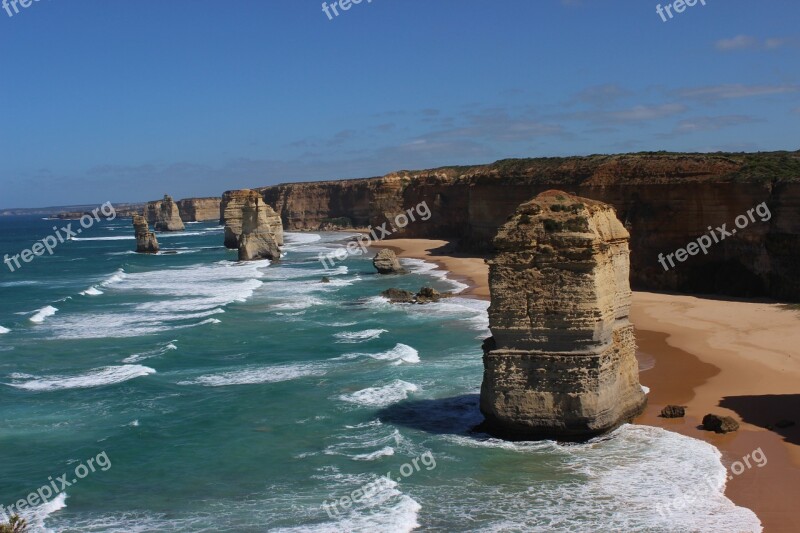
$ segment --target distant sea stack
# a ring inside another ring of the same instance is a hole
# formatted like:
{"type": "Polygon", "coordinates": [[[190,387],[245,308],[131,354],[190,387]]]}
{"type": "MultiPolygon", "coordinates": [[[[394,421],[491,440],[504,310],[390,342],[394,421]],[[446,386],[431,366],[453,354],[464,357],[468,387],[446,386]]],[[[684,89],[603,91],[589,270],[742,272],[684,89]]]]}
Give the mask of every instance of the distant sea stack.
{"type": "Polygon", "coordinates": [[[163,200],[148,202],[146,212],[147,219],[149,223],[153,224],[155,230],[163,232],[184,231],[185,227],[181,219],[177,205],[169,195],[165,195],[163,200]]]}
{"type": "MultiPolygon", "coordinates": [[[[283,233],[279,218],[272,208],[265,204],[260,194],[254,191],[248,191],[249,193],[242,198],[241,215],[241,233],[238,239],[239,243],[238,248],[240,262],[261,259],[268,259],[273,260],[280,259],[280,251],[278,241],[279,234],[281,245],[283,233]],[[278,221],[278,227],[274,226],[276,217],[278,221]]],[[[226,235],[230,227],[226,226],[226,235]]]]}
{"type": "Polygon", "coordinates": [[[137,246],[136,253],[157,253],[159,250],[159,246],[155,234],[150,231],[147,220],[144,216],[138,215],[133,215],[133,224],[135,232],[137,246]]]}
{"type": "Polygon", "coordinates": [[[484,376],[480,400],[481,411],[486,418],[485,429],[499,436],[515,439],[555,438],[582,439],[611,430],[642,412],[647,401],[639,382],[633,327],[629,320],[631,293],[629,281],[629,234],[609,205],[556,191],[547,191],[519,207],[516,212],[500,229],[493,242],[497,253],[489,262],[491,302],[489,310],[490,326],[493,336],[484,342],[484,376]]]}
{"type": "Polygon", "coordinates": [[[221,198],[193,198],[183,199],[176,202],[179,212],[180,217],[183,222],[204,222],[208,221],[219,220],[221,198]]]}
{"type": "Polygon", "coordinates": [[[259,216],[263,217],[277,245],[281,247],[284,243],[283,226],[281,218],[272,208],[265,203],[260,193],[255,190],[240,190],[228,191],[223,194],[220,209],[220,224],[225,226],[225,232],[224,243],[227,248],[234,249],[239,249],[242,226],[243,209],[247,205],[254,205],[263,206],[263,209],[259,209],[259,216]]]}

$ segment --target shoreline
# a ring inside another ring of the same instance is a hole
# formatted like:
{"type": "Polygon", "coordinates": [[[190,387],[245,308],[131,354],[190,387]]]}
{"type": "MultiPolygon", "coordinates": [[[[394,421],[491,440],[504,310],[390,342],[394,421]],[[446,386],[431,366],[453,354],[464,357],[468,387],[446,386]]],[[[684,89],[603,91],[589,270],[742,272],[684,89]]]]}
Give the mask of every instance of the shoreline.
{"type": "MultiPolygon", "coordinates": [[[[653,360],[653,366],[640,371],[641,383],[650,388],[647,409],[634,423],[659,427],[710,443],[722,452],[722,461],[730,476],[724,492],[735,504],[755,511],[767,533],[800,532],[800,519],[793,510],[800,499],[800,425],[782,429],[765,429],[781,420],[796,420],[800,407],[800,358],[795,347],[800,346],[800,312],[780,304],[634,291],[631,319],[636,329],[639,360],[653,360]],[[701,418],[708,413],[733,416],[741,425],[738,432],[721,435],[699,429],[701,418]],[[763,467],[751,467],[733,476],[731,466],[760,449],[768,460],[763,467]],[[657,416],[666,404],[687,406],[687,417],[680,419],[665,419],[657,416]]],[[[399,257],[427,260],[452,273],[450,277],[470,286],[459,295],[489,300],[488,267],[482,257],[451,255],[449,241],[418,239],[395,239],[372,244],[373,248],[391,248],[399,257]]]]}

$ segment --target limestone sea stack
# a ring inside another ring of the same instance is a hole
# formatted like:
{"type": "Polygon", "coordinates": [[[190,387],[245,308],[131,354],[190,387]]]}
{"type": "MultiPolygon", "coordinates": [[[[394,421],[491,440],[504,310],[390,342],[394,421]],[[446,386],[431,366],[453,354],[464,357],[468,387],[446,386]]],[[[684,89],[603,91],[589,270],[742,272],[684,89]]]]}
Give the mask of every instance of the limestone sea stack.
{"type": "MultiPolygon", "coordinates": [[[[259,259],[268,259],[273,260],[280,259],[280,250],[278,242],[278,234],[282,245],[282,225],[275,227],[274,222],[276,215],[273,209],[265,204],[260,194],[254,191],[250,191],[249,195],[244,198],[241,205],[240,229],[241,233],[238,238],[239,261],[247,261],[259,259]]],[[[226,236],[230,227],[226,226],[226,236]]]]}
{"type": "Polygon", "coordinates": [[[582,439],[613,429],[642,412],[647,401],[639,382],[634,331],[629,319],[631,292],[629,281],[629,234],[610,205],[556,191],[547,191],[521,206],[499,230],[493,242],[497,255],[489,261],[491,304],[489,310],[490,326],[493,336],[484,342],[484,375],[480,400],[486,430],[499,436],[515,439],[555,438],[582,439]]]}
{"type": "Polygon", "coordinates": [[[256,202],[260,199],[260,204],[266,208],[258,216],[264,216],[277,245],[281,247],[284,243],[283,226],[281,218],[274,210],[265,203],[260,193],[253,190],[234,190],[223,193],[220,209],[220,224],[225,226],[224,243],[227,248],[238,249],[242,232],[242,223],[243,209],[246,204],[256,202]]]}
{"type": "Polygon", "coordinates": [[[178,206],[169,195],[165,195],[163,200],[148,202],[146,211],[147,219],[153,225],[155,230],[163,232],[184,231],[185,227],[179,213],[178,206]]]}
{"type": "Polygon", "coordinates": [[[133,223],[137,246],[136,253],[157,253],[159,250],[159,246],[155,234],[150,231],[147,219],[143,216],[136,214],[133,217],[133,223]]]}

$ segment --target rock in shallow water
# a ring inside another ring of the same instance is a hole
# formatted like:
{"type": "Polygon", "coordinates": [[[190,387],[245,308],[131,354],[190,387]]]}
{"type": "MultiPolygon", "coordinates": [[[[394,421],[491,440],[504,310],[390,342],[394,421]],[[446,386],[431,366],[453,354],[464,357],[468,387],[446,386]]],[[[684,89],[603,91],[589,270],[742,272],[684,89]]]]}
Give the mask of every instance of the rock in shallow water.
{"type": "Polygon", "coordinates": [[[159,250],[159,246],[155,234],[149,230],[149,226],[145,217],[138,215],[133,215],[133,223],[137,246],[136,253],[157,253],[159,250]]]}
{"type": "Polygon", "coordinates": [[[385,275],[390,274],[404,273],[405,271],[402,267],[394,251],[387,249],[381,249],[373,260],[373,264],[379,274],[385,275]]]}
{"type": "Polygon", "coordinates": [[[660,416],[664,418],[681,418],[685,416],[685,406],[668,405],[661,410],[660,416]]]}
{"type": "Polygon", "coordinates": [[[491,302],[489,310],[490,326],[493,336],[484,343],[484,377],[481,393],[481,410],[486,418],[483,429],[503,437],[521,439],[549,437],[575,439],[586,438],[612,429],[641,413],[647,401],[639,382],[633,327],[629,320],[631,293],[629,282],[629,234],[609,205],[556,191],[548,191],[521,206],[499,231],[494,241],[497,254],[489,263],[491,302]]]}

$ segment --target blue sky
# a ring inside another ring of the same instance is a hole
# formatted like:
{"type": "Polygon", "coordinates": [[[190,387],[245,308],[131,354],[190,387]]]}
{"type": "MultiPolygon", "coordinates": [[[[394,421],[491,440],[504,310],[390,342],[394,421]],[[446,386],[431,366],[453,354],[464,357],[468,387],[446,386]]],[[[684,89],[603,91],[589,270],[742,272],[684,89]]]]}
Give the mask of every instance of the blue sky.
{"type": "Polygon", "coordinates": [[[394,170],[489,162],[504,158],[659,150],[691,151],[799,149],[800,145],[800,3],[795,0],[706,0],[663,23],[652,0],[366,0],[329,21],[317,0],[39,0],[11,17],[0,11],[0,208],[149,200],[170,192],[175,198],[218,195],[225,190],[293,181],[382,175],[394,170]]]}

